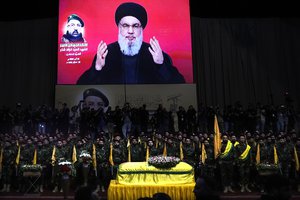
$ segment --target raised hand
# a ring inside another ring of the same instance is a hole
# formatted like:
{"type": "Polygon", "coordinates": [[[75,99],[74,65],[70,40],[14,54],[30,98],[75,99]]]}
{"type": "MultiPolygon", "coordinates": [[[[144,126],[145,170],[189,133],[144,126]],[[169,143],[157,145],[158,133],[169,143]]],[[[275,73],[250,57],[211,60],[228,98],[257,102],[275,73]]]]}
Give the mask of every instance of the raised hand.
{"type": "Polygon", "coordinates": [[[162,64],[164,60],[162,51],[159,44],[158,40],[157,40],[154,35],[151,39],[150,37],[150,47],[148,48],[153,58],[153,61],[157,64],[162,64]]]}
{"type": "Polygon", "coordinates": [[[105,60],[108,53],[107,46],[107,44],[101,40],[101,41],[98,46],[97,51],[97,56],[95,65],[95,69],[98,71],[99,71],[103,68],[105,64],[105,60]]]}

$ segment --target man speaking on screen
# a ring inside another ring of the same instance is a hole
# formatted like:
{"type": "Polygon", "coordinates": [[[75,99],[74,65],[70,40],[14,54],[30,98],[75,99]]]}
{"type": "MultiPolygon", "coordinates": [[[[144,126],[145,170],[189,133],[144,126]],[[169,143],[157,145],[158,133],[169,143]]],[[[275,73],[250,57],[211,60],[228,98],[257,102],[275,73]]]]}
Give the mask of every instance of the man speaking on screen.
{"type": "Polygon", "coordinates": [[[82,74],[77,81],[77,84],[164,84],[168,83],[173,84],[178,84],[185,83],[184,77],[172,63],[171,57],[166,53],[162,51],[158,41],[155,37],[150,38],[150,43],[143,42],[143,32],[147,24],[147,13],[144,7],[136,3],[130,2],[126,2],[118,6],[115,13],[115,21],[118,27],[118,41],[107,45],[104,41],[100,42],[97,49],[97,53],[94,58],[91,67],[82,74]]]}

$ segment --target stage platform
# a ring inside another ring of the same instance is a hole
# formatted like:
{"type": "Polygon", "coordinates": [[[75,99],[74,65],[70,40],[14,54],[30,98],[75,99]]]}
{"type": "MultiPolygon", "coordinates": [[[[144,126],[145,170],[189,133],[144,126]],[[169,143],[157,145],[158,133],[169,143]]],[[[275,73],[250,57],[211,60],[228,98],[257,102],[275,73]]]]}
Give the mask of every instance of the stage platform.
{"type": "MultiPolygon", "coordinates": [[[[34,194],[30,194],[24,195],[17,193],[13,192],[5,193],[0,193],[0,199],[3,200],[48,200],[63,199],[63,198],[62,194],[56,193],[54,194],[50,191],[46,191],[39,195],[34,194]]],[[[237,192],[233,194],[232,193],[226,194],[220,193],[220,199],[223,200],[260,200],[260,195],[262,195],[258,192],[244,193],[237,192]]],[[[300,200],[300,193],[294,192],[290,200],[300,200]]],[[[101,200],[107,200],[107,194],[105,193],[101,193],[100,196],[101,200]]],[[[74,195],[73,193],[67,198],[70,199],[74,199],[74,195]]],[[[119,199],[114,199],[117,200],[119,199]]]]}

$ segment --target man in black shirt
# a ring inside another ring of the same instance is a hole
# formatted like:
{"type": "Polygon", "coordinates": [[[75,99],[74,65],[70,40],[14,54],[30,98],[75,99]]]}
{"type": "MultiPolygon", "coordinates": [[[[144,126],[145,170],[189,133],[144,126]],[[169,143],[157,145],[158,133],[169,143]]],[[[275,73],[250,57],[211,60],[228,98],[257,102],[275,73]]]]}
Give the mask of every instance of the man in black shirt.
{"type": "Polygon", "coordinates": [[[102,40],[98,46],[97,53],[94,57],[91,67],[82,74],[77,81],[77,84],[150,84],[173,83],[185,83],[185,79],[173,65],[170,56],[164,52],[163,52],[157,39],[153,36],[150,40],[150,43],[143,42],[143,32],[147,23],[147,13],[144,7],[135,3],[128,2],[120,5],[115,12],[115,21],[118,27],[118,41],[115,42],[108,45],[102,40]]]}

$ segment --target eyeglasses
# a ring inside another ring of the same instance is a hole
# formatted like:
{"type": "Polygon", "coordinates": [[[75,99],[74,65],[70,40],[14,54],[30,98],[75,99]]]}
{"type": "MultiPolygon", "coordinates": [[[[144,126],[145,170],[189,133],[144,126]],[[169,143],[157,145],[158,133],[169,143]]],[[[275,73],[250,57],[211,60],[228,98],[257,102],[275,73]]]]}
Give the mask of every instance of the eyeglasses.
{"type": "Polygon", "coordinates": [[[120,22],[120,27],[124,30],[129,30],[129,29],[131,26],[134,31],[139,30],[142,26],[140,24],[136,23],[132,25],[126,24],[127,23],[121,24],[120,22]]]}

